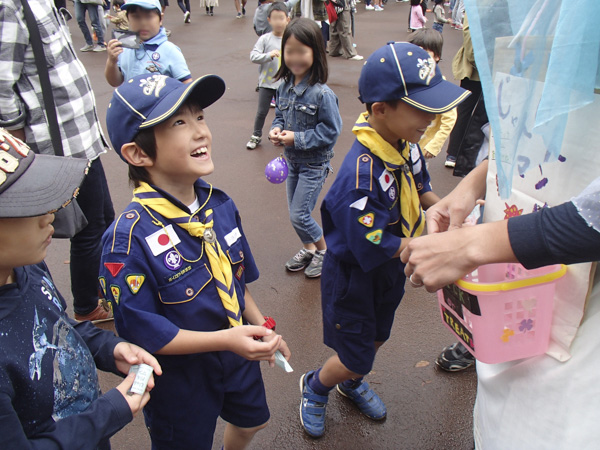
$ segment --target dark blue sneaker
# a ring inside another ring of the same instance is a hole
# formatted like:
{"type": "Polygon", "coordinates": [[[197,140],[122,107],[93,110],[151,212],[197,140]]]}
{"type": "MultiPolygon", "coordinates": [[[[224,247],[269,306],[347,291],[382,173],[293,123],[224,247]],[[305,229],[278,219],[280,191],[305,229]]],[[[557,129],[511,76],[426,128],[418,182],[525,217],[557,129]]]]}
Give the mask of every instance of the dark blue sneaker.
{"type": "Polygon", "coordinates": [[[300,420],[307,434],[316,438],[320,437],[324,434],[325,416],[326,408],[328,400],[328,396],[317,395],[310,387],[306,381],[310,376],[314,375],[315,371],[311,371],[301,376],[300,382],[300,389],[302,394],[300,406],[300,420]]]}
{"type": "Polygon", "coordinates": [[[346,388],[343,384],[338,384],[336,387],[339,393],[353,401],[362,413],[369,418],[373,420],[382,420],[386,418],[387,411],[385,405],[379,397],[369,386],[367,382],[364,381],[357,387],[353,389],[346,388]]]}

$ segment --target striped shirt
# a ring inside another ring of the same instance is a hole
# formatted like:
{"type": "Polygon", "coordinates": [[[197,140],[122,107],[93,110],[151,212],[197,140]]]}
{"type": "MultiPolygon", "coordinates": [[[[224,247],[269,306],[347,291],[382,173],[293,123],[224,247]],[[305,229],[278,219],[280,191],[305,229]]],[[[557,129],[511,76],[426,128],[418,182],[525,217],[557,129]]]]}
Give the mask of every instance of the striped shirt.
{"type": "MultiPolygon", "coordinates": [[[[90,81],[82,62],[77,58],[71,39],[69,30],[63,17],[55,8],[52,0],[27,0],[36,18],[42,41],[52,87],[63,146],[64,155],[92,160],[105,152],[107,146],[98,118],[95,100],[90,81]]],[[[0,0],[0,104],[0,126],[10,130],[24,129],[27,143],[35,153],[54,154],[47,121],[44,111],[42,91],[26,21],[19,1],[9,0],[0,0]]]]}

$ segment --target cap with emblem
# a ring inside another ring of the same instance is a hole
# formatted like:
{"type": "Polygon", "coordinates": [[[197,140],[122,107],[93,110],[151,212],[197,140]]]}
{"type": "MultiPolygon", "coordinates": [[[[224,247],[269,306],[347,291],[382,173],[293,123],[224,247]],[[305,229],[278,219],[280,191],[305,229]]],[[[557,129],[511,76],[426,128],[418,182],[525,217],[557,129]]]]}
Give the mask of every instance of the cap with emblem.
{"type": "Polygon", "coordinates": [[[432,57],[423,49],[415,45],[404,42],[390,42],[370,55],[364,64],[359,80],[359,98],[362,103],[370,103],[397,100],[401,100],[418,109],[437,114],[451,110],[469,96],[471,92],[445,80],[432,57]]]}
{"type": "Polygon", "coordinates": [[[152,10],[153,9],[157,9],[162,14],[162,8],[159,0],[127,0],[121,7],[122,10],[126,10],[134,6],[138,6],[144,9],[152,10]]]}
{"type": "Polygon", "coordinates": [[[215,75],[206,75],[188,84],[183,83],[173,78],[162,75],[150,75],[146,74],[130,78],[115,90],[107,111],[107,127],[110,139],[116,152],[121,156],[122,145],[133,142],[139,131],[160,124],[175,114],[184,102],[188,100],[194,102],[203,109],[217,101],[225,91],[225,82],[219,77],[215,75]]]}
{"type": "Polygon", "coordinates": [[[38,216],[55,211],[69,203],[77,193],[89,166],[88,160],[84,159],[35,154],[28,146],[5,130],[0,127],[0,218],[17,218],[38,216]]]}

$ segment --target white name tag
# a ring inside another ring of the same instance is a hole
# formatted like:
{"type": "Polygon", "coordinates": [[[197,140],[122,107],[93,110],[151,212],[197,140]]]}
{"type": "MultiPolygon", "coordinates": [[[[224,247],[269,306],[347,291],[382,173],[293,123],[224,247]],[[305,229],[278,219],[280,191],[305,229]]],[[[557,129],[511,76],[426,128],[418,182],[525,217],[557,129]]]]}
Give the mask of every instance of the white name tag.
{"type": "Polygon", "coordinates": [[[238,228],[239,227],[235,227],[231,232],[224,236],[224,238],[227,244],[231,247],[235,242],[241,238],[241,234],[238,228]]]}

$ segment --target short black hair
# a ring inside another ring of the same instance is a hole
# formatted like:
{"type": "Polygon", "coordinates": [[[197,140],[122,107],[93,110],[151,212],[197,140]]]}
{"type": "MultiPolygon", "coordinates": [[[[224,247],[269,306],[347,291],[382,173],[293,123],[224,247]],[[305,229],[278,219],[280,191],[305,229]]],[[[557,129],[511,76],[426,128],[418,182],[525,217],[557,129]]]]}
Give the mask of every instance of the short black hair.
{"type": "MultiPolygon", "coordinates": [[[[394,109],[396,109],[397,105],[400,100],[392,100],[388,101],[383,101],[379,103],[385,103],[389,105],[394,109]]],[[[371,102],[366,104],[366,107],[368,114],[372,114],[372,105],[376,102],[371,102]]]]}
{"type": "Polygon", "coordinates": [[[412,5],[410,6],[417,6],[421,4],[421,0],[411,0],[410,4],[412,5]]]}
{"type": "Polygon", "coordinates": [[[138,5],[133,5],[131,6],[126,8],[126,14],[128,18],[130,13],[134,13],[141,10],[150,11],[152,11],[156,12],[160,19],[161,17],[162,19],[162,11],[159,10],[155,8],[153,8],[150,10],[148,8],[144,8],[138,5]]]}
{"type": "Polygon", "coordinates": [[[431,28],[421,28],[410,34],[408,38],[408,42],[418,46],[427,51],[431,51],[434,55],[440,59],[442,58],[443,39],[442,34],[431,28]]]}
{"type": "Polygon", "coordinates": [[[113,9],[115,5],[116,6],[122,7],[124,4],[125,3],[124,0],[112,0],[112,3],[113,9]]]}
{"type": "Polygon", "coordinates": [[[281,53],[281,65],[275,76],[275,80],[282,79],[289,81],[293,75],[285,63],[285,46],[288,39],[292,36],[301,43],[311,48],[313,52],[313,64],[310,69],[309,85],[314,85],[318,83],[326,84],[328,76],[328,67],[322,33],[318,25],[312,20],[305,18],[296,18],[287,25],[282,38],[281,53]]]}
{"type": "Polygon", "coordinates": [[[287,17],[288,13],[288,12],[287,8],[283,2],[274,2],[269,6],[267,14],[267,17],[271,18],[271,13],[274,11],[279,11],[284,12],[287,17]]]}

